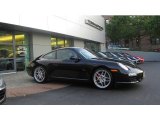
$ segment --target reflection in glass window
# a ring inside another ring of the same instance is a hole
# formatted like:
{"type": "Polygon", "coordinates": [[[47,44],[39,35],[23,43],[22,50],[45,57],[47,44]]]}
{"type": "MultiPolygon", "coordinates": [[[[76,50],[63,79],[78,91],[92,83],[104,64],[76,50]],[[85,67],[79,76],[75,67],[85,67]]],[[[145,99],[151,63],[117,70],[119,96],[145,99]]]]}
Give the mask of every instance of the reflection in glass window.
{"type": "Polygon", "coordinates": [[[64,60],[70,60],[71,57],[77,57],[76,53],[70,50],[58,50],[57,53],[57,59],[64,60]]]}
{"type": "Polygon", "coordinates": [[[15,50],[16,64],[17,70],[20,71],[25,70],[25,66],[28,65],[30,59],[29,50],[29,40],[27,35],[22,33],[17,33],[15,36],[15,48],[16,52],[15,50]]]}
{"type": "Polygon", "coordinates": [[[56,49],[57,43],[57,41],[55,37],[52,37],[51,40],[51,46],[52,50],[56,49]]]}
{"type": "Polygon", "coordinates": [[[12,59],[0,59],[0,71],[10,70],[14,70],[14,60],[12,59]]]}
{"type": "Polygon", "coordinates": [[[25,64],[26,66],[29,62],[29,42],[28,35],[25,34],[20,32],[14,31],[15,34],[11,34],[10,32],[4,31],[0,31],[0,66],[2,71],[9,70],[15,70],[14,66],[16,66],[16,69],[19,70],[25,70],[25,64]],[[15,65],[13,64],[16,63],[15,65]],[[13,49],[14,48],[16,49],[13,49]]]}
{"type": "Polygon", "coordinates": [[[0,44],[5,44],[14,42],[13,41],[13,36],[10,34],[3,34],[5,35],[0,35],[0,44]]]}
{"type": "Polygon", "coordinates": [[[57,53],[57,59],[64,60],[65,60],[69,59],[67,53],[67,51],[65,50],[58,50],[57,53]]]}
{"type": "Polygon", "coordinates": [[[72,40],[67,39],[69,40],[67,40],[66,38],[65,43],[65,47],[71,47],[72,45],[72,40]]]}
{"type": "Polygon", "coordinates": [[[61,38],[52,37],[51,40],[51,46],[52,50],[59,48],[65,47],[69,47],[73,46],[73,41],[71,39],[67,39],[61,38]]]}
{"type": "Polygon", "coordinates": [[[28,43],[28,41],[26,39],[24,34],[17,34],[19,35],[15,35],[16,46],[17,45],[27,45],[28,43]]]}
{"type": "Polygon", "coordinates": [[[98,58],[98,57],[89,51],[85,49],[80,49],[80,54],[82,55],[87,59],[93,59],[98,58]]]}
{"type": "Polygon", "coordinates": [[[96,52],[100,51],[100,43],[92,42],[87,42],[89,41],[85,42],[85,48],[86,48],[92,51],[96,52]]]}
{"type": "Polygon", "coordinates": [[[49,59],[55,59],[56,57],[56,52],[52,52],[47,54],[42,58],[49,59]]]}
{"type": "Polygon", "coordinates": [[[6,44],[2,45],[4,44],[0,45],[0,58],[13,58],[14,57],[13,54],[14,53],[13,50],[13,46],[11,45],[4,45],[6,44]]]}
{"type": "Polygon", "coordinates": [[[64,40],[65,39],[62,39],[58,38],[57,41],[57,47],[60,48],[65,47],[64,40]]]}

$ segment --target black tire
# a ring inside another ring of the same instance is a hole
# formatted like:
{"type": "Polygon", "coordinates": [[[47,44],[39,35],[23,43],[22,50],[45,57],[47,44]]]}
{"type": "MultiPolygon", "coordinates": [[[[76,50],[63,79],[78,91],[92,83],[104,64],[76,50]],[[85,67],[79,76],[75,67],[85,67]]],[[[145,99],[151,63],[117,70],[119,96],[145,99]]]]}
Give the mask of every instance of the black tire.
{"type": "Polygon", "coordinates": [[[35,81],[38,83],[45,83],[46,82],[48,77],[47,78],[47,73],[44,67],[40,66],[37,66],[34,70],[33,76],[35,81]]]}
{"type": "Polygon", "coordinates": [[[109,89],[113,88],[114,84],[111,73],[105,68],[99,68],[95,70],[92,76],[92,82],[95,87],[99,89],[109,89]]]}

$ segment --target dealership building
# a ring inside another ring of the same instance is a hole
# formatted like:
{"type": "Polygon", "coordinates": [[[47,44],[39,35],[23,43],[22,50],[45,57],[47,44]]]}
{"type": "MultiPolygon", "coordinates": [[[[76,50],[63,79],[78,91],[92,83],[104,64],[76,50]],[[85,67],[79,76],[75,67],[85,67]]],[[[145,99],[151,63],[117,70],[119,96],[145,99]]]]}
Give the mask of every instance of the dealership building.
{"type": "Polygon", "coordinates": [[[80,47],[89,49],[95,51],[106,51],[105,26],[105,21],[103,16],[73,16],[65,15],[61,16],[57,15],[47,16],[36,16],[32,15],[28,16],[22,15],[18,15],[13,17],[5,16],[1,16],[0,21],[0,73],[6,73],[19,71],[24,70],[29,61],[35,58],[40,55],[60,47],[80,47]]]}

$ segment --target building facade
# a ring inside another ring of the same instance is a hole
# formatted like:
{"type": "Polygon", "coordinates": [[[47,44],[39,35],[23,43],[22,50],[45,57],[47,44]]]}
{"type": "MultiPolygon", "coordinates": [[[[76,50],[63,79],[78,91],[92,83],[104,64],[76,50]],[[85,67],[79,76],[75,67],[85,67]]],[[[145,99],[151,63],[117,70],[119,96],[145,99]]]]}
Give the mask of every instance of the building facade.
{"type": "Polygon", "coordinates": [[[130,41],[128,42],[127,47],[131,48],[131,50],[143,51],[150,52],[160,52],[160,39],[158,38],[150,38],[149,36],[145,35],[144,36],[140,36],[140,39],[136,39],[132,41],[130,41]]]}
{"type": "Polygon", "coordinates": [[[36,16],[18,15],[13,17],[3,16],[0,19],[0,72],[13,72],[21,70],[25,70],[25,68],[29,61],[39,56],[40,55],[60,47],[70,47],[74,46],[77,47],[87,48],[94,51],[106,51],[105,26],[105,19],[101,16],[58,16],[54,15],[50,16],[36,16]]]}

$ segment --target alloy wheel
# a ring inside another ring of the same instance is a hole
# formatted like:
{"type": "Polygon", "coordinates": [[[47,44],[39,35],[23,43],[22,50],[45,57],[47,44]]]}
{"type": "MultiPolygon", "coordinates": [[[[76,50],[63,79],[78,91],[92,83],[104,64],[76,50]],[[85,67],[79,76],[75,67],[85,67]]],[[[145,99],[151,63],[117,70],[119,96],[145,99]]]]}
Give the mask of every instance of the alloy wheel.
{"type": "Polygon", "coordinates": [[[97,70],[96,70],[93,77],[93,81],[96,87],[101,89],[105,89],[110,86],[112,81],[110,73],[105,69],[99,69],[97,70]]]}
{"type": "Polygon", "coordinates": [[[45,81],[46,77],[46,73],[44,68],[40,66],[38,67],[34,70],[34,77],[36,81],[36,82],[41,83],[45,81]]]}

